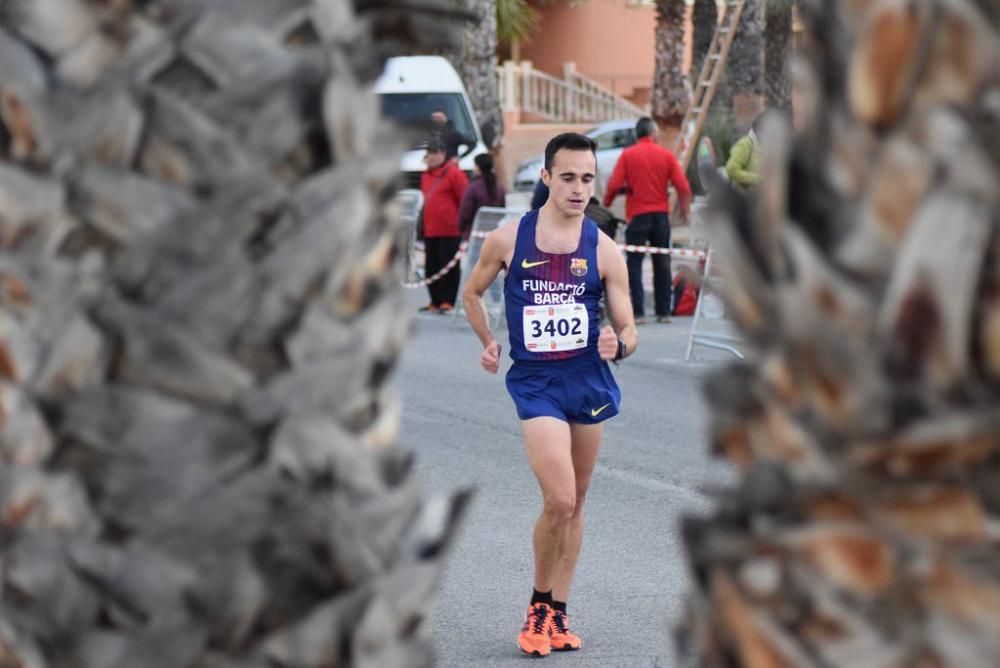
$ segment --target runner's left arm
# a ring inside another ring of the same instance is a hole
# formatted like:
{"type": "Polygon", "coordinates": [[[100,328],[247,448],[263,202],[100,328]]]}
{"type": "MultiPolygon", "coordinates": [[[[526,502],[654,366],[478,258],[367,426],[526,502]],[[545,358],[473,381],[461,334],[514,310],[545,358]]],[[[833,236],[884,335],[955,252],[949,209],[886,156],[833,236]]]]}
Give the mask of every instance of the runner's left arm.
{"type": "Polygon", "coordinates": [[[602,359],[613,360],[617,352],[617,344],[619,337],[625,344],[625,357],[631,355],[638,346],[638,336],[629,295],[627,267],[623,256],[615,242],[605,235],[599,235],[599,265],[602,271],[602,278],[604,282],[606,306],[611,326],[603,327],[598,342],[598,349],[602,359]]]}

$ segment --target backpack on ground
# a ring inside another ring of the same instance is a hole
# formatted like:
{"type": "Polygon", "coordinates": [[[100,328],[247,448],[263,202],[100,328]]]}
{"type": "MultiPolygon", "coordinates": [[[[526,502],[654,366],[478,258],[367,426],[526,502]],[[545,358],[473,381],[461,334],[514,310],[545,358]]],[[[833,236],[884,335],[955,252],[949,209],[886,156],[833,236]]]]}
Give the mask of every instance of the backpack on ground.
{"type": "Polygon", "coordinates": [[[672,315],[679,316],[693,315],[697,304],[698,294],[697,289],[688,278],[682,273],[678,273],[673,280],[673,306],[672,315]]]}

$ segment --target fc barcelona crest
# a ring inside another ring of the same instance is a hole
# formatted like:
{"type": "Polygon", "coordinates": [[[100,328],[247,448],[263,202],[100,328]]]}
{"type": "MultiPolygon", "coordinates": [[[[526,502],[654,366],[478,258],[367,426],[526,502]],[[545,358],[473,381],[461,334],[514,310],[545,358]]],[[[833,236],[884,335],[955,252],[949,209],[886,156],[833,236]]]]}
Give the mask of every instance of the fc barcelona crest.
{"type": "Polygon", "coordinates": [[[583,276],[588,272],[587,258],[571,258],[570,271],[575,276],[583,276]]]}

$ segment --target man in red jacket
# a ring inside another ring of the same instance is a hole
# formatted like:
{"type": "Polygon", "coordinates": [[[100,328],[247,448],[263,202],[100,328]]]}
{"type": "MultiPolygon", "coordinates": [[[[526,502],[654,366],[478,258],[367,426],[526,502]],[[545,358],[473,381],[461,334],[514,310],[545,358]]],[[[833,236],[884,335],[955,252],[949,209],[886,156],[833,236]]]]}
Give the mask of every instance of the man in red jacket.
{"type": "MultiPolygon", "coordinates": [[[[423,217],[425,252],[425,275],[430,278],[447,265],[457,252],[461,239],[458,217],[460,203],[468,181],[467,177],[452,161],[448,160],[443,142],[437,138],[432,138],[427,145],[425,160],[427,167],[421,178],[421,190],[424,196],[423,217]]],[[[419,310],[427,312],[449,313],[453,310],[460,281],[460,268],[457,263],[448,273],[427,286],[431,302],[419,310]]]]}
{"type": "MultiPolygon", "coordinates": [[[[657,127],[651,118],[643,117],[637,122],[635,130],[637,143],[622,152],[609,179],[604,197],[604,206],[608,208],[621,189],[626,190],[626,217],[629,221],[625,234],[626,243],[632,245],[646,245],[665,248],[670,247],[670,208],[668,187],[672,182],[678,195],[682,222],[687,220],[692,195],[691,189],[679,162],[672,152],[656,143],[657,127]]],[[[671,310],[671,279],[670,256],[666,254],[652,254],[655,310],[658,322],[669,322],[671,310]]],[[[642,280],[642,265],[645,253],[629,252],[627,256],[628,276],[633,310],[637,323],[644,322],[644,292],[642,280]]]]}

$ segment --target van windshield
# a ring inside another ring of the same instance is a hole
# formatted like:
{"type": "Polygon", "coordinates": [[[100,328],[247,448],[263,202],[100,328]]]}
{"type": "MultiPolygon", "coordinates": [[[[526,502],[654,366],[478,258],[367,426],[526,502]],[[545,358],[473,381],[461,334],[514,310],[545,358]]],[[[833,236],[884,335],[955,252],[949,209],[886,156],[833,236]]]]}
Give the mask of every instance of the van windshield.
{"type": "Polygon", "coordinates": [[[455,129],[461,134],[473,140],[478,136],[461,94],[457,93],[384,93],[380,95],[382,112],[384,116],[402,125],[418,130],[430,130],[430,114],[437,109],[444,110],[455,129]]]}

